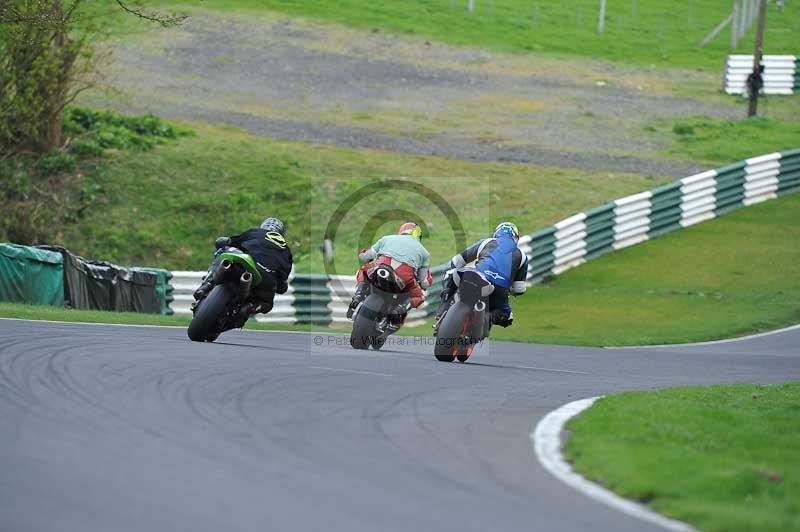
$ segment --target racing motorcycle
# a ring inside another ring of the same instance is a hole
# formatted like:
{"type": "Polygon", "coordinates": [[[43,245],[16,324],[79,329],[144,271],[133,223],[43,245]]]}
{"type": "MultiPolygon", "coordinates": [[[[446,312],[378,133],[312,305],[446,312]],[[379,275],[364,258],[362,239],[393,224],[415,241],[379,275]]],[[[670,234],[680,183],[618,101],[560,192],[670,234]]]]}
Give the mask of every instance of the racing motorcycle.
{"type": "Polygon", "coordinates": [[[353,317],[353,328],[351,333],[350,342],[354,349],[367,349],[371,346],[377,350],[383,347],[388,336],[399,330],[410,307],[409,297],[404,292],[406,284],[396,273],[394,269],[388,264],[380,264],[367,274],[369,292],[366,298],[356,307],[353,317]]]}
{"type": "Polygon", "coordinates": [[[215,286],[209,293],[197,302],[193,308],[193,317],[188,328],[188,336],[193,341],[204,342],[213,342],[224,331],[243,327],[255,306],[249,297],[262,281],[262,277],[256,266],[254,259],[247,253],[235,247],[228,247],[219,256],[218,264],[208,275],[214,275],[215,286]]]}
{"type": "Polygon", "coordinates": [[[457,287],[457,291],[453,296],[452,303],[438,322],[434,352],[436,359],[440,361],[451,362],[457,359],[464,363],[471,355],[475,345],[489,336],[493,318],[488,310],[488,299],[494,290],[494,286],[486,278],[482,272],[472,268],[453,270],[453,280],[457,287]]]}

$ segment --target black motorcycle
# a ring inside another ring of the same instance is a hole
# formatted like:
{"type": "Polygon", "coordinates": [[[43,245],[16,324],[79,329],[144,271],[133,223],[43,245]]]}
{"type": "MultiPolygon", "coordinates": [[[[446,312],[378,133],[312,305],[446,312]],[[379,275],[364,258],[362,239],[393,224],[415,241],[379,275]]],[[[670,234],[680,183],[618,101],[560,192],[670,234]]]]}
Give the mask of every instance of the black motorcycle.
{"type": "Polygon", "coordinates": [[[453,296],[452,303],[438,322],[434,352],[436,359],[440,361],[451,362],[457,359],[464,363],[471,355],[475,345],[489,336],[493,318],[488,310],[488,300],[495,288],[480,271],[472,268],[456,269],[452,274],[457,290],[453,296]]]}
{"type": "Polygon", "coordinates": [[[219,262],[215,269],[208,274],[214,276],[215,286],[205,297],[196,302],[193,308],[193,317],[187,332],[191,341],[212,342],[224,331],[243,327],[256,305],[251,300],[252,292],[262,283],[262,277],[252,257],[243,251],[233,247],[229,247],[219,255],[219,262]]]}
{"type": "Polygon", "coordinates": [[[404,292],[406,285],[389,264],[380,264],[367,274],[368,288],[368,295],[355,309],[353,317],[353,327],[350,339],[350,343],[354,349],[367,349],[371,347],[377,350],[383,347],[388,336],[399,330],[409,309],[409,298],[404,292]]]}

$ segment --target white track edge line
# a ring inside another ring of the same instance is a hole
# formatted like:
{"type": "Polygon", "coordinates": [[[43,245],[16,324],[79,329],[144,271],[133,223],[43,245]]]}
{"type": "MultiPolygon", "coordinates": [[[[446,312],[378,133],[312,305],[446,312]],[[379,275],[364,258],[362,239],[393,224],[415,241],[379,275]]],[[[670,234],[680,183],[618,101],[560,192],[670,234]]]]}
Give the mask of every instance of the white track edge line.
{"type": "MultiPolygon", "coordinates": [[[[704,342],[677,344],[664,344],[616,346],[603,346],[602,349],[644,349],[699,346],[721,344],[742,341],[786,332],[800,328],[800,324],[747,336],[704,342]]],[[[129,324],[94,322],[67,321],[21,318],[0,317],[0,320],[50,323],[72,325],[95,325],[127,327],[162,328],[173,329],[188,327],[184,325],[163,325],[129,324]]],[[[235,329],[227,332],[239,331],[244,332],[299,334],[313,334],[317,335],[326,334],[347,334],[346,331],[339,332],[325,331],[297,331],[277,329],[235,329]]]]}
{"type": "Polygon", "coordinates": [[[729,343],[744,341],[772,335],[788,332],[796,329],[800,329],[800,324],[790,326],[770,331],[739,337],[710,341],[690,343],[674,344],[659,344],[635,346],[636,345],[620,346],[605,346],[604,349],[643,349],[662,348],[681,347],[704,346],[729,343]]]}
{"type": "Polygon", "coordinates": [[[566,422],[586,410],[603,396],[598,396],[571,402],[566,404],[547,414],[539,421],[530,437],[538,460],[547,471],[566,484],[587,496],[630,516],[658,525],[668,530],[682,532],[690,532],[696,530],[686,523],[668,518],[653,511],[643,505],[619,496],[597,484],[588,480],[574,471],[561,454],[561,433],[566,422]]]}
{"type": "MultiPolygon", "coordinates": [[[[167,329],[184,329],[188,327],[187,325],[163,325],[131,324],[110,323],[96,322],[65,321],[53,320],[33,319],[4,317],[0,317],[0,320],[13,321],[21,321],[34,323],[38,322],[59,324],[74,325],[110,326],[121,327],[161,328],[167,329]]],[[[324,331],[298,331],[275,329],[233,329],[225,332],[237,332],[276,333],[299,334],[312,334],[319,335],[328,333],[324,331]]]]}

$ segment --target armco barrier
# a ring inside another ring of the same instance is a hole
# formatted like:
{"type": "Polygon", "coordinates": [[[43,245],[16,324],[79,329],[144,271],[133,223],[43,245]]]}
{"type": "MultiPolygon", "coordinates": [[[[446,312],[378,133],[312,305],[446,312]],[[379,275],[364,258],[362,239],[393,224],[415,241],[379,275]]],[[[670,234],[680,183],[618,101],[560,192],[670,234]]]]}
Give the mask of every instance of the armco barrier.
{"type": "MultiPolygon", "coordinates": [[[[764,68],[762,75],[764,84],[761,92],[765,94],[788,95],[800,91],[800,57],[792,55],[763,55],[761,64],[764,68]]],[[[724,91],[729,94],[747,95],[748,91],[746,82],[753,69],[753,55],[731,55],[727,57],[724,78],[724,91]]]]}
{"type": "MultiPolygon", "coordinates": [[[[328,276],[316,274],[298,274],[291,277],[287,294],[275,295],[274,306],[267,316],[257,315],[256,320],[260,322],[313,324],[322,325],[347,323],[346,312],[355,287],[355,276],[328,276]]],[[[171,307],[175,314],[183,315],[191,314],[190,308],[193,301],[193,293],[199,286],[206,271],[172,271],[172,284],[174,301],[171,307]]],[[[409,321],[415,321],[426,318],[427,312],[421,308],[410,312],[409,321]]],[[[434,286],[441,290],[441,280],[434,282],[434,286]]],[[[439,278],[444,270],[439,268],[439,278]]]]}
{"type": "MultiPolygon", "coordinates": [[[[640,243],[667,233],[711,219],[743,206],[750,205],[800,190],[800,149],[751,158],[716,169],[703,172],[651,190],[625,197],[572,216],[540,231],[520,238],[519,247],[529,258],[528,283],[535,284],[604,254],[640,243]]],[[[276,296],[274,309],[269,315],[256,317],[258,321],[327,324],[339,324],[347,322],[345,315],[355,284],[354,276],[336,276],[297,274],[290,281],[288,294],[276,296]]],[[[174,300],[173,308],[176,314],[189,314],[193,291],[199,286],[204,272],[175,271],[173,275],[174,300]]],[[[410,313],[409,323],[415,323],[431,314],[439,303],[438,295],[446,264],[432,268],[434,283],[428,291],[428,302],[410,313]]]]}

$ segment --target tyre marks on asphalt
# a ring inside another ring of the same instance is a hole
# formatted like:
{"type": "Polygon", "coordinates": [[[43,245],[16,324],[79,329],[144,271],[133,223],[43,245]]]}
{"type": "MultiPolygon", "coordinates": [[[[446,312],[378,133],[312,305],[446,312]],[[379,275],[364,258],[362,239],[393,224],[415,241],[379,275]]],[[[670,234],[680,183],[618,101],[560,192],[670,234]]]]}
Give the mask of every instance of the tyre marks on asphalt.
{"type": "Polygon", "coordinates": [[[337,368],[318,366],[309,366],[309,369],[338,372],[353,374],[366,375],[378,376],[385,377],[394,377],[397,375],[371,371],[359,370],[348,369],[342,368],[337,368]]]}
{"type": "MultiPolygon", "coordinates": [[[[545,530],[594,528],[630,532],[648,529],[645,524],[584,498],[556,482],[535,463],[528,436],[533,418],[574,397],[584,397],[614,390],[747,379],[769,382],[797,376],[796,360],[741,352],[725,357],[732,344],[673,353],[644,352],[497,343],[486,344],[465,364],[435,362],[427,344],[396,351],[356,352],[348,347],[315,348],[312,335],[238,331],[215,345],[190,343],[183,330],[0,321],[0,415],[6,426],[2,464],[29,480],[24,488],[0,484],[0,493],[19,505],[56,509],[52,515],[63,515],[65,498],[51,497],[46,490],[66,490],[82,481],[93,497],[70,498],[68,507],[80,509],[63,529],[98,529],[99,519],[120,525],[119,530],[166,529],[154,523],[177,518],[195,530],[252,530],[256,525],[277,528],[373,530],[390,521],[405,530],[521,530],[533,523],[545,530]],[[115,516],[137,511],[150,526],[115,522],[115,516]],[[106,484],[124,477],[118,494],[106,494],[106,484]]],[[[775,335],[758,341],[777,345],[775,335]]],[[[1,525],[10,516],[0,512],[1,525]]]]}

